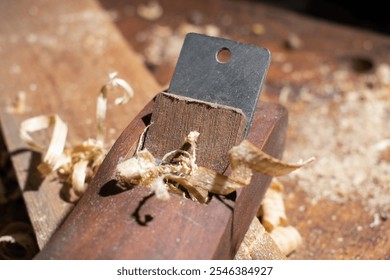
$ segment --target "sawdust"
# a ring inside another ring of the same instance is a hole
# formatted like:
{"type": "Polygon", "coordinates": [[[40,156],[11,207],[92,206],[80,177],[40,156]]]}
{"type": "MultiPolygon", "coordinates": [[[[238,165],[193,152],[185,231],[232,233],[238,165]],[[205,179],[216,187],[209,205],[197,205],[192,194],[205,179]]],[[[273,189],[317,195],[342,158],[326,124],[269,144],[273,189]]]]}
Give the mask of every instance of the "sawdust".
{"type": "MultiPolygon", "coordinates": [[[[36,46],[42,47],[48,50],[64,51],[77,50],[83,49],[101,55],[105,54],[108,48],[115,44],[121,39],[117,32],[113,32],[112,28],[108,25],[101,23],[114,20],[112,14],[104,13],[97,10],[87,9],[74,12],[68,12],[64,11],[61,15],[54,18],[54,15],[49,14],[45,14],[43,21],[48,23],[46,27],[41,30],[34,33],[27,31],[30,29],[20,29],[18,34],[13,34],[7,37],[3,37],[9,44],[5,46],[4,51],[17,45],[27,43],[33,47],[36,46]]],[[[20,19],[22,25],[30,25],[31,18],[20,19]]],[[[35,13],[40,10],[33,5],[31,8],[35,13]]],[[[3,39],[0,33],[0,40],[3,39]]]]}
{"type": "MultiPolygon", "coordinates": [[[[293,145],[288,146],[285,155],[289,158],[310,156],[314,155],[318,160],[303,171],[298,171],[290,176],[296,179],[299,186],[309,195],[312,204],[316,204],[318,200],[327,199],[337,203],[360,201],[371,215],[378,213],[382,216],[387,216],[390,212],[390,106],[390,66],[386,64],[381,64],[372,73],[368,72],[357,75],[349,69],[339,69],[333,72],[325,66],[318,70],[322,73],[323,80],[319,83],[316,81],[299,91],[298,95],[285,97],[288,90],[284,90],[283,100],[289,99],[290,121],[289,136],[293,145]]],[[[306,77],[301,73],[295,72],[297,79],[306,77]]]]}

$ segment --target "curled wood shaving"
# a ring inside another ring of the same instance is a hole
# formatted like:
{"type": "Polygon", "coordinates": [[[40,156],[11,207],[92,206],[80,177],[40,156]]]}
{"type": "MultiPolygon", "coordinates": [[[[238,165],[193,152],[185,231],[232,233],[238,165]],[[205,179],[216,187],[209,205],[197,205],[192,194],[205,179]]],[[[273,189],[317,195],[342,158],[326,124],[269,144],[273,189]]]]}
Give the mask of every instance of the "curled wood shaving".
{"type": "Polygon", "coordinates": [[[202,203],[208,202],[209,193],[224,195],[229,194],[249,184],[252,174],[252,170],[258,172],[268,175],[275,176],[285,175],[301,167],[311,161],[311,160],[297,164],[288,164],[274,158],[266,154],[246,140],[237,146],[233,147],[229,152],[229,159],[232,170],[230,177],[218,173],[205,167],[197,166],[196,162],[196,141],[200,133],[193,131],[186,137],[185,142],[190,145],[190,151],[175,150],[166,154],[158,165],[150,151],[144,150],[136,153],[135,157],[129,159],[121,163],[117,166],[116,175],[118,181],[132,184],[152,187],[159,199],[168,199],[168,190],[178,193],[182,193],[181,188],[185,189],[193,200],[202,203]],[[170,161],[166,160],[174,155],[170,161]]]}
{"type": "Polygon", "coordinates": [[[61,159],[66,140],[67,133],[68,129],[67,126],[61,119],[58,115],[42,115],[44,116],[39,116],[28,119],[22,122],[20,129],[20,136],[29,146],[37,151],[42,152],[46,149],[34,141],[30,134],[31,133],[53,127],[53,132],[49,146],[45,155],[42,163],[38,167],[39,171],[44,175],[47,175],[51,172],[59,167],[59,163],[61,159]]]}
{"type": "Polygon", "coordinates": [[[253,260],[266,259],[284,259],[299,247],[302,243],[302,239],[298,231],[292,226],[286,225],[287,221],[282,194],[284,187],[275,177],[266,193],[258,213],[259,218],[255,217],[252,222],[245,236],[235,257],[235,259],[253,260]]]}
{"type": "Polygon", "coordinates": [[[274,179],[271,183],[264,197],[260,207],[258,216],[261,216],[261,222],[268,232],[272,232],[273,229],[279,226],[283,226],[287,224],[287,218],[284,203],[282,191],[283,191],[283,186],[278,180],[274,179]]]}
{"type": "Polygon", "coordinates": [[[121,89],[124,94],[123,96],[115,99],[115,104],[119,105],[127,103],[134,95],[134,92],[132,88],[129,83],[122,79],[117,77],[117,72],[109,73],[109,80],[101,89],[98,96],[97,101],[97,109],[96,114],[98,126],[97,129],[97,140],[104,142],[106,131],[105,123],[107,107],[107,93],[117,89],[121,89]]]}
{"type": "Polygon", "coordinates": [[[284,187],[280,181],[275,178],[274,177],[265,195],[258,212],[258,216],[261,222],[274,241],[283,253],[287,256],[297,249],[302,244],[302,239],[298,231],[293,227],[287,225],[287,215],[286,215],[283,197],[283,193],[284,187]]]}
{"type": "Polygon", "coordinates": [[[102,162],[106,154],[106,150],[103,146],[102,142],[94,139],[88,139],[81,144],[64,150],[60,167],[56,170],[58,175],[62,182],[71,186],[67,199],[72,202],[77,201],[83,194],[89,182],[102,162]]]}
{"type": "Polygon", "coordinates": [[[301,236],[295,227],[291,226],[281,227],[283,226],[279,226],[274,229],[273,230],[270,234],[272,238],[278,246],[283,253],[287,256],[293,252],[294,251],[300,246],[302,242],[302,238],[301,236]]]}
{"type": "Polygon", "coordinates": [[[96,139],[89,139],[78,145],[69,148],[65,148],[66,139],[68,130],[67,126],[58,115],[44,115],[30,118],[22,122],[20,129],[20,136],[31,148],[39,152],[46,152],[42,163],[38,166],[38,170],[44,176],[56,171],[60,177],[62,181],[68,183],[71,187],[71,192],[75,194],[75,198],[70,200],[77,200],[85,191],[87,184],[102,162],[107,152],[104,142],[106,131],[105,125],[107,106],[107,95],[109,91],[119,89],[124,93],[122,97],[116,99],[114,104],[119,105],[125,103],[134,96],[133,88],[124,80],[117,77],[117,73],[110,73],[108,83],[102,87],[97,98],[97,134],[96,139]],[[32,138],[31,133],[51,128],[53,128],[52,136],[49,144],[47,148],[39,144],[32,138]]]}
{"type": "Polygon", "coordinates": [[[281,176],[286,175],[299,168],[313,161],[315,159],[313,158],[294,164],[289,164],[281,161],[263,152],[247,140],[244,140],[241,144],[232,148],[229,152],[229,158],[232,169],[232,177],[241,182],[245,182],[245,184],[249,184],[251,175],[252,175],[252,170],[266,175],[273,176],[281,176]]]}

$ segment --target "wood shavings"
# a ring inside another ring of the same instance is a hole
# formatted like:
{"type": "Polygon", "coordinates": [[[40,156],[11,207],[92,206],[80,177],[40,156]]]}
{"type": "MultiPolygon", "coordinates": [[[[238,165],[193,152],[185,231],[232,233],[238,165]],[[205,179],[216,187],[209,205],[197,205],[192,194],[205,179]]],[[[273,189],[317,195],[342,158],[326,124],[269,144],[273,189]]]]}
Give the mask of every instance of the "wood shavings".
{"type": "Polygon", "coordinates": [[[163,10],[159,3],[156,1],[152,1],[147,4],[142,4],[137,7],[137,14],[141,17],[147,20],[153,21],[156,20],[162,16],[163,12],[163,10]]]}
{"type": "Polygon", "coordinates": [[[44,175],[47,175],[58,168],[61,159],[62,153],[64,148],[68,129],[67,130],[67,126],[61,119],[58,115],[47,115],[30,118],[22,122],[20,129],[20,135],[21,139],[27,143],[31,147],[37,151],[41,152],[45,150],[45,149],[34,141],[30,134],[31,133],[53,127],[53,132],[49,146],[45,155],[42,163],[38,166],[38,170],[44,175]]]}
{"type": "Polygon", "coordinates": [[[28,224],[20,222],[15,222],[10,224],[6,227],[0,232],[0,259],[32,259],[38,250],[36,243],[34,239],[34,235],[32,229],[28,224]]]}
{"type": "Polygon", "coordinates": [[[296,229],[295,227],[289,226],[283,227],[279,226],[272,230],[270,234],[272,238],[283,253],[287,256],[291,254],[294,251],[301,245],[302,241],[302,239],[299,233],[296,229]]]}
{"type": "Polygon", "coordinates": [[[162,176],[160,176],[158,177],[150,183],[150,188],[155,194],[157,198],[157,199],[164,200],[168,200],[170,196],[169,195],[167,187],[164,181],[164,177],[162,176]]]}
{"type": "Polygon", "coordinates": [[[229,159],[232,166],[232,177],[237,178],[242,182],[248,182],[248,175],[251,173],[249,169],[266,175],[273,176],[281,176],[286,175],[303,166],[315,160],[312,157],[305,161],[302,161],[295,164],[289,164],[281,161],[268,155],[260,150],[255,146],[245,139],[241,144],[232,148],[229,152],[229,159]]]}
{"type": "Polygon", "coordinates": [[[158,172],[154,157],[148,150],[144,150],[137,152],[135,156],[117,165],[116,173],[119,180],[126,180],[127,183],[133,184],[137,184],[150,183],[153,179],[158,177],[158,172]]]}
{"type": "Polygon", "coordinates": [[[265,195],[258,212],[258,216],[262,224],[283,253],[287,256],[297,249],[302,244],[302,239],[298,231],[293,227],[287,225],[287,215],[286,215],[283,197],[283,193],[284,187],[279,180],[274,177],[265,195]]]}
{"type": "Polygon", "coordinates": [[[235,259],[283,259],[297,249],[302,244],[302,239],[298,231],[293,227],[287,225],[287,219],[285,211],[284,203],[282,194],[284,187],[275,177],[270,185],[260,206],[258,216],[259,218],[255,217],[243,240],[237,253],[235,259]]]}
{"type": "Polygon", "coordinates": [[[97,140],[104,142],[104,140],[106,133],[105,121],[107,108],[107,93],[110,91],[114,91],[117,89],[121,89],[123,93],[123,96],[115,99],[115,104],[119,105],[127,103],[134,95],[134,92],[132,88],[129,83],[122,79],[118,77],[116,72],[114,72],[109,74],[109,80],[101,89],[98,96],[97,101],[97,114],[96,114],[98,126],[97,131],[97,140]]]}
{"type": "Polygon", "coordinates": [[[230,178],[204,167],[197,166],[196,161],[196,143],[199,133],[193,130],[186,138],[185,142],[189,144],[191,148],[189,152],[180,150],[171,151],[166,154],[158,165],[152,154],[146,150],[137,152],[135,156],[117,165],[116,176],[119,182],[152,187],[152,191],[158,191],[160,198],[168,199],[165,189],[170,189],[177,193],[179,187],[185,188],[189,193],[192,199],[201,203],[206,203],[210,193],[214,194],[227,195],[249,184],[252,175],[252,171],[260,172],[266,175],[275,176],[285,175],[301,167],[313,159],[297,164],[288,164],[274,158],[266,154],[246,140],[234,147],[229,152],[229,159],[232,170],[230,178]],[[173,155],[175,155],[171,161],[166,160],[173,155]],[[161,182],[165,182],[164,186],[161,182]]]}
{"type": "Polygon", "coordinates": [[[104,141],[106,133],[105,123],[106,119],[107,103],[107,95],[109,91],[113,91],[119,89],[124,93],[122,97],[116,99],[114,104],[119,105],[125,103],[134,96],[133,88],[124,80],[117,77],[117,73],[110,73],[108,83],[102,87],[97,98],[97,134],[96,139],[89,139],[80,144],[69,148],[65,148],[66,139],[68,130],[67,126],[58,115],[46,115],[29,118],[21,123],[20,132],[20,136],[30,147],[39,152],[46,152],[43,161],[37,168],[44,177],[55,171],[63,183],[68,183],[71,187],[68,199],[72,201],[78,200],[84,192],[88,183],[102,162],[107,152],[104,141]],[[39,144],[32,138],[31,133],[51,128],[53,128],[52,136],[47,149],[39,144]]]}
{"type": "Polygon", "coordinates": [[[282,252],[257,218],[255,217],[252,222],[235,256],[234,260],[276,260],[285,259],[286,254],[282,252]]]}
{"type": "Polygon", "coordinates": [[[276,227],[286,225],[287,219],[282,192],[283,190],[283,185],[279,181],[274,179],[268,189],[264,197],[259,210],[258,216],[261,216],[261,221],[264,226],[268,232],[272,232],[276,227]]]}
{"type": "Polygon", "coordinates": [[[74,164],[73,169],[74,169],[72,173],[71,180],[73,188],[75,192],[78,196],[80,196],[84,193],[85,189],[85,184],[84,184],[87,171],[88,161],[84,160],[80,160],[74,164]]]}

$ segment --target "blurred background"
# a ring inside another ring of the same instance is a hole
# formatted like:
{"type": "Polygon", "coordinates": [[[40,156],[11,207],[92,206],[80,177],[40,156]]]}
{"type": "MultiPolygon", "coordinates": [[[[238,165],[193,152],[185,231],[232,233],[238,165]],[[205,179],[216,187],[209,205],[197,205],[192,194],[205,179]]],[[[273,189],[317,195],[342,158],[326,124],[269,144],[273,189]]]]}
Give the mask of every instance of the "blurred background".
{"type": "Polygon", "coordinates": [[[290,10],[312,17],[325,19],[331,21],[360,28],[368,29],[386,34],[390,33],[390,24],[387,16],[386,15],[386,4],[382,1],[371,1],[370,3],[358,2],[350,0],[344,0],[340,1],[332,0],[319,0],[321,1],[309,0],[286,1],[280,0],[259,0],[256,2],[260,2],[290,10]]]}

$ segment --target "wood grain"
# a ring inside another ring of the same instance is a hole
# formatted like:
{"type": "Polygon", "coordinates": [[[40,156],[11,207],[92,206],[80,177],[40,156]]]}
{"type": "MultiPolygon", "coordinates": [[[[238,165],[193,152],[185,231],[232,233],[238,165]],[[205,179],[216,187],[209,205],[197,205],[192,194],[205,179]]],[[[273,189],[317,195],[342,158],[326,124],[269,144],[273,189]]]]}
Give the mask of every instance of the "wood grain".
{"type": "MultiPolygon", "coordinates": [[[[110,151],[86,193],[50,241],[38,255],[36,259],[232,259],[256,213],[262,197],[271,178],[257,174],[252,179],[251,184],[238,193],[235,200],[214,196],[209,204],[203,205],[173,194],[168,202],[159,200],[146,187],[140,186],[131,187],[127,190],[121,190],[114,181],[116,164],[119,160],[132,154],[137,143],[137,139],[147,124],[144,122],[150,115],[153,104],[150,104],[124,131],[110,151]]],[[[247,137],[255,144],[274,156],[281,158],[287,123],[287,111],[281,106],[269,103],[262,103],[256,111],[253,128],[247,137]]]]}
{"type": "Polygon", "coordinates": [[[230,148],[237,144],[242,140],[246,124],[246,119],[241,110],[229,107],[196,100],[168,93],[160,93],[156,98],[151,120],[152,124],[147,133],[144,146],[156,157],[161,159],[167,152],[181,148],[185,137],[192,131],[198,131],[200,134],[197,144],[197,164],[220,172],[224,172],[228,165],[228,160],[227,153],[230,148]]]}
{"type": "MultiPolygon", "coordinates": [[[[87,138],[96,136],[95,110],[98,91],[107,82],[109,72],[117,71],[119,76],[129,81],[135,92],[135,96],[128,105],[116,108],[109,107],[107,125],[110,129],[107,143],[108,147],[124,128],[154,95],[161,89],[146,69],[140,57],[127,44],[112,23],[106,12],[94,1],[26,1],[0,1],[0,108],[1,128],[8,149],[12,156],[12,160],[34,230],[40,247],[44,245],[69,211],[74,205],[65,202],[60,196],[61,186],[53,175],[43,179],[36,171],[36,166],[40,160],[40,155],[31,152],[19,138],[19,124],[26,118],[43,114],[58,114],[69,126],[68,144],[78,144],[87,138]],[[25,93],[27,110],[19,114],[10,113],[7,109],[21,91],[25,93]]],[[[37,135],[38,139],[45,139],[45,135],[37,135]]],[[[110,104],[114,96],[109,96],[110,104]]]]}

